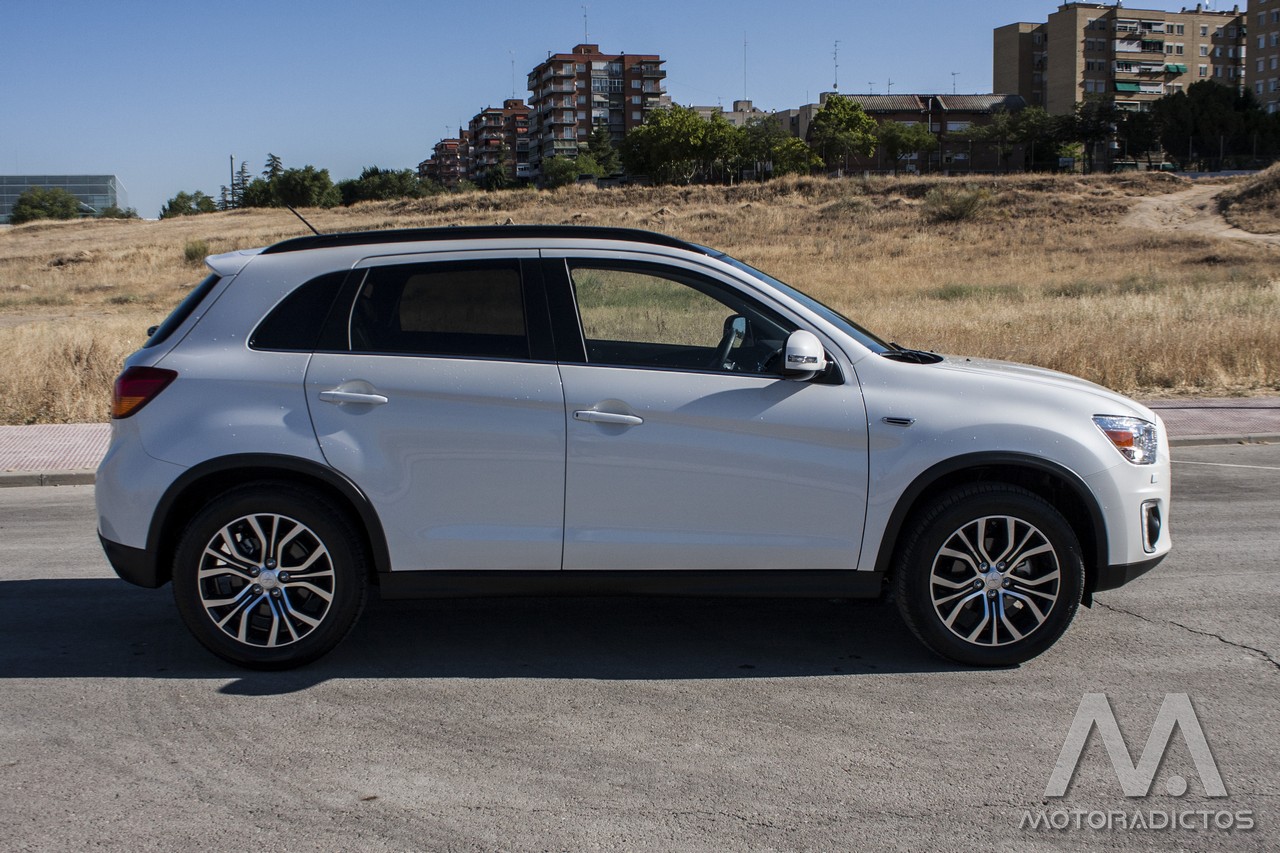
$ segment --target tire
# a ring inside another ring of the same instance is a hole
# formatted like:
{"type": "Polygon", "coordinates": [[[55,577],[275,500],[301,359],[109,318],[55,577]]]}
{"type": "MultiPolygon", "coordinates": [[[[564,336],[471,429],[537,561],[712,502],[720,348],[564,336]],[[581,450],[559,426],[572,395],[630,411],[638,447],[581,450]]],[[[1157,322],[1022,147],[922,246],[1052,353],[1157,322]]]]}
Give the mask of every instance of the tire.
{"type": "Polygon", "coordinates": [[[899,610],[908,627],[932,651],[955,662],[984,666],[1018,665],[1041,654],[1062,636],[1079,606],[1084,586],[1084,566],[1077,537],[1061,514],[1042,498],[1022,488],[1005,484],[971,485],[943,494],[914,516],[895,561],[893,587],[899,610]]]}
{"type": "Polygon", "coordinates": [[[287,483],[260,482],[240,486],[217,497],[190,521],[177,548],[173,570],[174,597],[181,617],[200,643],[222,659],[251,669],[276,670],[305,665],[332,650],[350,631],[363,608],[366,594],[366,560],[360,538],[344,514],[326,499],[287,483]]]}

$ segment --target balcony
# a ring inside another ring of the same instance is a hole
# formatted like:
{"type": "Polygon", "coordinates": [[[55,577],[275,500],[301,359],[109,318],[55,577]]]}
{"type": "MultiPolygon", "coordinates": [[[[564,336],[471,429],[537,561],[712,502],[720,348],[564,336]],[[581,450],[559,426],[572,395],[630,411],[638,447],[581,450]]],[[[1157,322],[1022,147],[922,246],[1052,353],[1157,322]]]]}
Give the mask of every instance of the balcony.
{"type": "Polygon", "coordinates": [[[646,78],[659,79],[665,78],[667,73],[660,66],[651,64],[640,64],[631,66],[630,71],[641,76],[646,78]]]}

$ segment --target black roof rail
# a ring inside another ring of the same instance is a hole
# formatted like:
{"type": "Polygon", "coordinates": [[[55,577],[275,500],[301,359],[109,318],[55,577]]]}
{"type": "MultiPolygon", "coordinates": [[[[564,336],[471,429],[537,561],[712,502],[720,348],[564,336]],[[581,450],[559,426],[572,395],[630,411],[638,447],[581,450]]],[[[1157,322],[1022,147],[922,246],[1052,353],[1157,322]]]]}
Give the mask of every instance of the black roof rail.
{"type": "Polygon", "coordinates": [[[264,249],[262,254],[272,254],[313,249],[365,245],[454,240],[517,238],[549,239],[560,238],[619,240],[685,249],[705,254],[705,250],[691,243],[660,233],[638,229],[594,226],[546,225],[494,225],[490,226],[457,226],[413,229],[377,230],[305,236],[282,241],[264,249]]]}

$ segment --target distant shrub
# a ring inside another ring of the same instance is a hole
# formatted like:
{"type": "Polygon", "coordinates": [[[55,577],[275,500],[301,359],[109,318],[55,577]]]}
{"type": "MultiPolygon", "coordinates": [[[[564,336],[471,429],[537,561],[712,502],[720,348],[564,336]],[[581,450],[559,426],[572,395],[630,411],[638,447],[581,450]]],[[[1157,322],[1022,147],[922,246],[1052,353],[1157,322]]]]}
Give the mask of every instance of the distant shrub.
{"type": "Polygon", "coordinates": [[[991,196],[987,190],[970,186],[961,187],[945,186],[932,189],[925,195],[924,208],[926,215],[934,222],[955,222],[973,219],[984,209],[991,196]]]}
{"type": "Polygon", "coordinates": [[[186,242],[184,249],[184,256],[185,260],[188,264],[197,265],[201,264],[205,258],[210,254],[208,243],[202,239],[194,239],[186,242]]]}

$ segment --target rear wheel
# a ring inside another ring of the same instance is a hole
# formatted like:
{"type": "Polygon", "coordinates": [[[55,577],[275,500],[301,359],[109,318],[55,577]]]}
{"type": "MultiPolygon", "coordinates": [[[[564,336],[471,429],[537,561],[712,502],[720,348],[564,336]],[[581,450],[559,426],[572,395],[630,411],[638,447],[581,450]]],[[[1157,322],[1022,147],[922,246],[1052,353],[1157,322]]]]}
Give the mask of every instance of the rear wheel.
{"type": "Polygon", "coordinates": [[[191,520],[177,549],[173,573],[174,596],[181,616],[196,638],[215,655],[242,666],[260,669],[283,669],[310,662],[334,648],[355,624],[365,599],[365,560],[358,535],[342,513],[327,500],[287,483],[248,484],[219,496],[191,520]]]}
{"type": "Polygon", "coordinates": [[[1084,569],[1078,539],[1061,514],[1039,496],[1012,485],[984,484],[961,488],[942,495],[915,517],[909,537],[895,564],[895,588],[899,611],[916,636],[936,653],[962,663],[992,666],[1019,664],[1044,652],[1065,632],[1080,602],[1084,583],[1084,569]]]}

